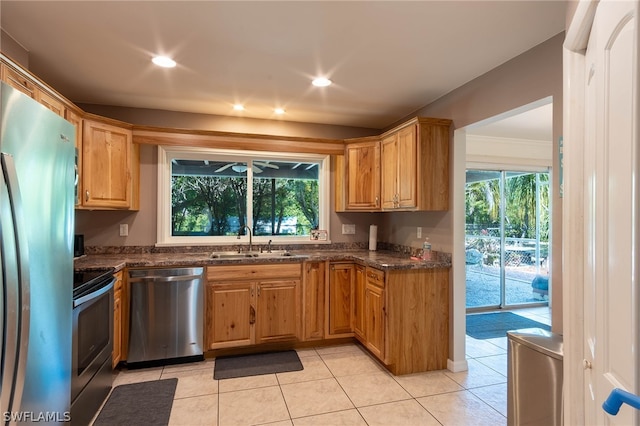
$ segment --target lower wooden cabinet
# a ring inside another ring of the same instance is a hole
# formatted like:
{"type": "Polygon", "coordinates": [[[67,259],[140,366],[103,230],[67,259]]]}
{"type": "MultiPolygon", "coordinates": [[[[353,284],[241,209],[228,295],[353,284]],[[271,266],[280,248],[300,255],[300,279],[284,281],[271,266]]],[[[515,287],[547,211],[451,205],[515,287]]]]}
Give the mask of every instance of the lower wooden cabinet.
{"type": "Polygon", "coordinates": [[[355,265],[352,263],[330,263],[329,267],[328,312],[328,332],[326,337],[344,337],[353,335],[352,320],[352,310],[354,283],[354,277],[355,265]]]}
{"type": "Polygon", "coordinates": [[[356,337],[362,342],[365,338],[365,299],[366,277],[366,268],[361,265],[355,265],[354,282],[354,292],[353,315],[353,330],[356,337]]]}
{"type": "Polygon", "coordinates": [[[384,360],[385,354],[385,292],[384,288],[385,282],[385,272],[368,267],[366,269],[366,283],[364,291],[364,308],[363,312],[364,320],[364,337],[363,342],[368,349],[379,359],[384,360]]]}
{"type": "Polygon", "coordinates": [[[303,340],[307,341],[312,340],[319,340],[324,338],[325,300],[325,292],[326,262],[322,261],[306,262],[303,265],[303,307],[302,311],[303,319],[303,340]]]}
{"type": "Polygon", "coordinates": [[[207,282],[205,294],[205,344],[207,349],[216,349],[243,346],[278,341],[288,341],[300,339],[302,326],[301,311],[301,264],[258,264],[251,265],[215,266],[207,268],[207,282]]]}
{"type": "Polygon", "coordinates": [[[396,375],[408,374],[417,372],[446,369],[449,351],[449,269],[399,270],[388,270],[385,282],[385,301],[384,312],[386,323],[384,362],[392,373],[396,375]]]}
{"type": "Polygon", "coordinates": [[[261,281],[255,284],[256,288],[256,318],[255,322],[256,332],[256,343],[265,343],[273,341],[295,340],[300,337],[301,322],[300,279],[297,279],[282,279],[270,281],[261,281]]]}
{"type": "Polygon", "coordinates": [[[449,269],[435,269],[383,270],[352,263],[331,263],[329,268],[328,291],[328,333],[325,338],[354,336],[395,375],[446,369],[449,347],[449,269]]]}
{"type": "Polygon", "coordinates": [[[115,274],[116,281],[114,285],[114,302],[113,306],[114,310],[113,317],[113,339],[112,362],[112,368],[115,368],[122,359],[122,346],[123,336],[122,332],[123,324],[122,317],[123,319],[122,299],[123,289],[123,272],[120,271],[115,274]]]}
{"type": "Polygon", "coordinates": [[[255,341],[255,319],[256,315],[254,298],[255,284],[251,282],[240,282],[236,283],[208,283],[206,287],[206,311],[205,318],[206,348],[211,349],[225,347],[252,345],[255,341]]]}

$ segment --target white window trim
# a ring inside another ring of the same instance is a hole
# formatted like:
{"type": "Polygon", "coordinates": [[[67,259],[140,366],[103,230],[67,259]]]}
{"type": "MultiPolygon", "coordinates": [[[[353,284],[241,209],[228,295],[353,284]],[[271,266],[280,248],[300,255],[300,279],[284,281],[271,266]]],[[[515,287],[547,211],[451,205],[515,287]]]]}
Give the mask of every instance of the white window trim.
{"type": "MultiPolygon", "coordinates": [[[[233,236],[215,236],[210,237],[198,236],[171,236],[171,171],[170,160],[173,158],[201,160],[205,157],[210,156],[220,159],[228,156],[233,162],[241,157],[248,159],[256,159],[294,161],[306,162],[311,161],[319,161],[320,165],[319,176],[319,203],[320,207],[319,218],[319,228],[329,232],[330,204],[330,156],[324,154],[280,153],[258,151],[228,150],[207,148],[158,146],[158,163],[157,246],[183,246],[234,245],[247,243],[248,237],[242,236],[240,240],[233,236]]],[[[253,242],[257,244],[266,244],[270,239],[275,244],[306,244],[331,243],[329,234],[326,241],[311,240],[308,236],[253,236],[253,242]]],[[[247,190],[247,203],[252,206],[252,192],[247,190]]],[[[252,171],[250,167],[247,171],[248,177],[252,176],[252,171]]],[[[248,215],[247,222],[252,223],[253,218],[248,215]]]]}

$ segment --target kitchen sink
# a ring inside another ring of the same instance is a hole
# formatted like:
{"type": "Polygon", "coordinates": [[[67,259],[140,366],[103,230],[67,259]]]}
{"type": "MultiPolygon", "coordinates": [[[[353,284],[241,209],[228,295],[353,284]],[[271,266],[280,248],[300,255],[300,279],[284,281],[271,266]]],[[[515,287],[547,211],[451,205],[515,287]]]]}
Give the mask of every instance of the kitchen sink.
{"type": "Polygon", "coordinates": [[[293,254],[288,251],[284,250],[276,250],[269,252],[234,252],[236,251],[229,252],[215,252],[211,253],[210,257],[214,259],[234,259],[257,258],[271,258],[284,257],[301,258],[307,256],[301,255],[293,254]]]}

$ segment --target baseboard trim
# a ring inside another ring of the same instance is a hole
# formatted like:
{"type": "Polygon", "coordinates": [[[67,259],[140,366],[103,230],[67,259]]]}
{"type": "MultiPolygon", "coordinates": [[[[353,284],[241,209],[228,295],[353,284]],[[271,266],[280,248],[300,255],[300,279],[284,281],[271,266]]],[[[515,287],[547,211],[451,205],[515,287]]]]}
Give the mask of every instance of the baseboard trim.
{"type": "Polygon", "coordinates": [[[467,371],[468,369],[468,363],[466,359],[461,361],[454,361],[448,358],[447,363],[447,369],[452,372],[454,373],[458,372],[467,371]]]}

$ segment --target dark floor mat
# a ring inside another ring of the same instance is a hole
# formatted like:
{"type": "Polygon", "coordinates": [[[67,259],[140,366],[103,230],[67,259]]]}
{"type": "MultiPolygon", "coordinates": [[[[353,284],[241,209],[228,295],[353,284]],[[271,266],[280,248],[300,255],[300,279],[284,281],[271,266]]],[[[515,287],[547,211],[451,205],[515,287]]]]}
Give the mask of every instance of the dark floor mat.
{"type": "Polygon", "coordinates": [[[234,356],[219,357],[215,359],[214,374],[214,379],[224,379],[277,373],[302,370],[303,366],[295,350],[288,350],[290,351],[234,356]]]}
{"type": "Polygon", "coordinates": [[[499,312],[497,313],[475,314],[470,314],[466,316],[466,334],[477,339],[486,339],[502,337],[506,337],[506,331],[528,328],[540,328],[549,331],[551,327],[541,323],[510,312],[499,312]]]}
{"type": "Polygon", "coordinates": [[[93,424],[97,426],[128,425],[168,425],[178,378],[169,379],[121,385],[114,388],[106,403],[93,424]]]}

